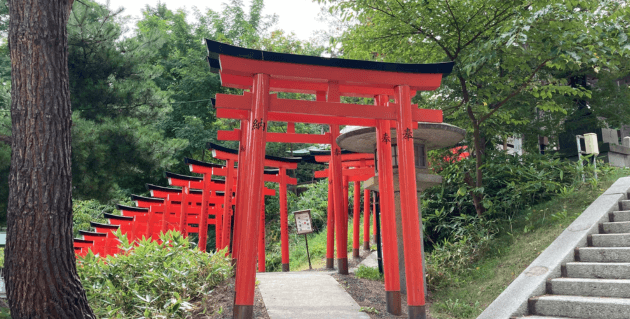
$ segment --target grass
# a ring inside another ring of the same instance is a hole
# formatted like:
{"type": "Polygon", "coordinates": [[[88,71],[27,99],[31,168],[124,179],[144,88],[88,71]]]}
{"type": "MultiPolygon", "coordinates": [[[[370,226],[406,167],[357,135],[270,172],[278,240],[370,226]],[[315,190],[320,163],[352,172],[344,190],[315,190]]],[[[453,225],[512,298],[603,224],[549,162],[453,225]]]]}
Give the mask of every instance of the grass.
{"type": "Polygon", "coordinates": [[[362,278],[370,280],[379,281],[384,281],[384,277],[383,274],[381,274],[377,268],[368,267],[363,265],[360,265],[357,270],[355,274],[356,278],[362,278]]]}
{"type": "Polygon", "coordinates": [[[436,319],[465,318],[475,318],[545,249],[563,232],[565,228],[579,216],[589,205],[619,178],[630,175],[630,169],[610,169],[597,183],[593,182],[583,184],[578,188],[566,189],[555,198],[547,202],[534,206],[517,214],[518,218],[504,222],[501,226],[501,231],[493,242],[489,252],[466,273],[455,276],[449,285],[433,292],[432,297],[433,302],[430,308],[431,316],[436,319]]]}
{"type": "MultiPolygon", "coordinates": [[[[313,268],[323,268],[325,265],[327,234],[325,227],[320,232],[307,235],[310,255],[313,268]]],[[[290,234],[290,267],[291,271],[308,270],[308,262],[305,244],[304,235],[290,234]]],[[[348,252],[351,257],[352,247],[353,229],[352,225],[353,221],[350,217],[348,221],[348,252]]],[[[362,247],[363,233],[363,223],[361,218],[360,227],[359,245],[362,247]]],[[[370,225],[370,230],[372,230],[372,225],[370,225]]]]}

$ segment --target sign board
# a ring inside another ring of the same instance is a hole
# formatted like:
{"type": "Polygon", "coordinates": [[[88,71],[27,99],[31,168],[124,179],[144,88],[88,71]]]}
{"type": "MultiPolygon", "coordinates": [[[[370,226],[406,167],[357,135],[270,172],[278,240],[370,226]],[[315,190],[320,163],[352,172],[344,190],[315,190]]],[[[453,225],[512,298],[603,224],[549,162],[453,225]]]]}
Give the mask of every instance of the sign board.
{"type": "Polygon", "coordinates": [[[295,218],[297,229],[297,234],[305,234],[312,233],[313,231],[313,227],[310,210],[301,210],[303,211],[299,211],[293,212],[295,218]]]}
{"type": "Polygon", "coordinates": [[[599,154],[599,152],[597,140],[597,134],[593,133],[585,133],[584,136],[585,144],[585,148],[586,154],[599,154]]]}

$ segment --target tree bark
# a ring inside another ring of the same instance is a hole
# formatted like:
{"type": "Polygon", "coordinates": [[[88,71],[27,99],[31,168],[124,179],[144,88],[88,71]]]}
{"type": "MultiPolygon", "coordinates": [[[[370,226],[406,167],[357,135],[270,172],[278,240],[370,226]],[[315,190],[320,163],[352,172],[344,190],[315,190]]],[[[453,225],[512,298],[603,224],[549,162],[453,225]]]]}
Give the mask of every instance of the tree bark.
{"type": "Polygon", "coordinates": [[[8,224],[5,266],[5,277],[9,303],[12,318],[94,318],[77,274],[75,257],[72,245],[71,118],[67,57],[67,33],[66,28],[72,0],[11,0],[9,4],[10,19],[9,40],[12,68],[12,132],[11,143],[12,151],[9,181],[8,224]]]}

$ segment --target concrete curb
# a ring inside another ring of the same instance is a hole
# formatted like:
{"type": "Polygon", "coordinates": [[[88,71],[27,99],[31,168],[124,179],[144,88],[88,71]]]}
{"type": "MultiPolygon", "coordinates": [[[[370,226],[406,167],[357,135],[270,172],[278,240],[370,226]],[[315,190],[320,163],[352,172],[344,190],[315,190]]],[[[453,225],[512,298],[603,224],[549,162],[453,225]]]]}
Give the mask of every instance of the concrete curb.
{"type": "Polygon", "coordinates": [[[528,302],[529,298],[546,294],[547,279],[561,277],[561,266],[566,263],[574,261],[575,247],[587,247],[587,236],[591,234],[597,234],[599,222],[609,222],[609,212],[619,210],[619,201],[625,199],[630,188],[630,177],[619,178],[606,192],[599,197],[546,249],[529,265],[527,269],[514,280],[493,303],[489,305],[477,319],[507,319],[517,316],[524,316],[528,314],[528,302]]]}

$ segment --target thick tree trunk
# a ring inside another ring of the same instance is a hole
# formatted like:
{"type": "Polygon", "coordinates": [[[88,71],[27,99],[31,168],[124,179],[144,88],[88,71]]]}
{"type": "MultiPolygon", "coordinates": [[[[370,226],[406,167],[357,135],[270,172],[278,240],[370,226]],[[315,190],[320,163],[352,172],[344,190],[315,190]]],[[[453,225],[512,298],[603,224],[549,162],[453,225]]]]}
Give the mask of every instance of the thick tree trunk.
{"type": "Polygon", "coordinates": [[[12,0],[9,4],[10,16],[9,39],[12,67],[12,136],[11,140],[12,154],[9,180],[8,227],[5,266],[5,276],[9,303],[12,318],[94,318],[76,271],[76,264],[72,244],[71,155],[71,113],[68,78],[66,26],[72,0],[12,0]]]}

